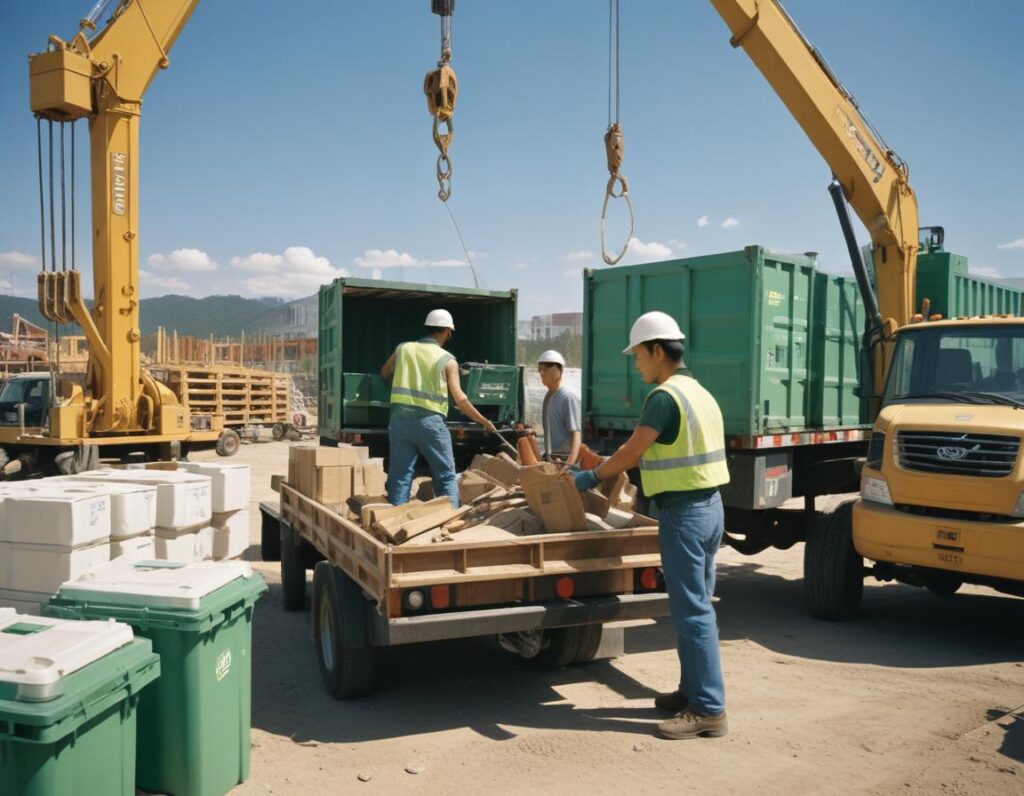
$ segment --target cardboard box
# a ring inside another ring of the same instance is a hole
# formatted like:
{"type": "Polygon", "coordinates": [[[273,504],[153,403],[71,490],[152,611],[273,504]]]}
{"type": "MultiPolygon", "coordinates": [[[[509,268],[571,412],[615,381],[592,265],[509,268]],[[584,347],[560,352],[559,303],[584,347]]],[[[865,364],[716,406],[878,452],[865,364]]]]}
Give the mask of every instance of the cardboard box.
{"type": "Polygon", "coordinates": [[[186,471],[211,477],[211,507],[213,512],[223,512],[240,510],[248,507],[251,494],[250,481],[251,477],[250,466],[246,464],[227,464],[216,462],[179,462],[180,468],[186,471]]]}
{"type": "Polygon", "coordinates": [[[248,509],[238,511],[219,513],[215,512],[211,523],[214,529],[213,548],[213,560],[219,560],[235,558],[244,554],[249,545],[250,531],[250,513],[248,509]]]}
{"type": "Polygon", "coordinates": [[[304,493],[318,502],[331,506],[343,504],[353,495],[353,467],[349,466],[330,467],[319,467],[310,473],[306,473],[311,484],[310,490],[304,493]]]}
{"type": "Polygon", "coordinates": [[[110,543],[105,540],[91,545],[73,548],[39,544],[0,543],[0,589],[39,592],[56,592],[64,581],[76,579],[89,570],[110,561],[110,543]]]}
{"type": "Polygon", "coordinates": [[[111,542],[110,555],[111,560],[121,557],[125,557],[130,561],[143,561],[156,559],[156,551],[153,533],[149,532],[138,536],[111,542]]]}
{"type": "Polygon", "coordinates": [[[460,504],[464,505],[496,488],[494,483],[484,478],[474,471],[465,471],[458,478],[458,485],[460,504]]]}
{"type": "Polygon", "coordinates": [[[363,463],[368,460],[368,448],[359,446],[341,445],[334,447],[311,445],[295,445],[290,448],[290,460],[294,459],[304,467],[326,467],[351,466],[363,463]]]}
{"type": "Polygon", "coordinates": [[[469,469],[481,471],[507,486],[511,487],[520,483],[521,467],[507,455],[492,456],[488,454],[477,454],[472,461],[469,469]]]}
{"type": "Polygon", "coordinates": [[[213,549],[214,529],[208,525],[181,533],[167,532],[157,529],[154,539],[154,547],[157,560],[164,560],[184,562],[211,560],[213,549]]]}
{"type": "MultiPolygon", "coordinates": [[[[386,476],[382,464],[369,463],[355,466],[353,470],[353,478],[352,495],[382,495],[387,493],[386,476]]],[[[381,460],[371,460],[372,463],[381,460]]]]}
{"type": "Polygon", "coordinates": [[[3,504],[3,527],[0,531],[0,541],[40,545],[51,545],[69,548],[85,546],[101,540],[109,540],[111,533],[111,501],[109,495],[86,488],[76,489],[58,485],[49,489],[5,496],[3,504]]]}
{"type": "Polygon", "coordinates": [[[562,475],[559,467],[548,462],[531,467],[521,468],[521,479],[527,502],[531,511],[542,521],[547,532],[556,533],[587,530],[587,524],[582,497],[576,489],[571,478],[562,475]]]}

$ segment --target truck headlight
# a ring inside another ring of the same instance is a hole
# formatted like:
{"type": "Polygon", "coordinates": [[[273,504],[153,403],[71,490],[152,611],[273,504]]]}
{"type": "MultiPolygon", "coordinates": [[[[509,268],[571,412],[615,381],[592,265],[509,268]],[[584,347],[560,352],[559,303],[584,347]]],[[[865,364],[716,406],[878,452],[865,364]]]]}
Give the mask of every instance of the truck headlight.
{"type": "Polygon", "coordinates": [[[890,506],[894,505],[887,482],[884,478],[869,477],[867,476],[862,479],[861,490],[862,499],[869,501],[890,506]]]}
{"type": "Polygon", "coordinates": [[[1024,518],[1024,492],[1022,492],[1012,512],[1011,511],[1011,516],[1018,518],[1024,518]]]}

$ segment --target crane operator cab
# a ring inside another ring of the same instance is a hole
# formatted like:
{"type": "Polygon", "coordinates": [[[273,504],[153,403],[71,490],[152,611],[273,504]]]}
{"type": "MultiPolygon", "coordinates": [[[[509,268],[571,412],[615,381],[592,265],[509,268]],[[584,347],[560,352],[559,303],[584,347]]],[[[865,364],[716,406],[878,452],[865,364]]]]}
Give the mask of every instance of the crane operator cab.
{"type": "Polygon", "coordinates": [[[51,401],[50,374],[46,372],[18,374],[7,381],[0,390],[0,427],[41,428],[47,424],[51,401]]]}

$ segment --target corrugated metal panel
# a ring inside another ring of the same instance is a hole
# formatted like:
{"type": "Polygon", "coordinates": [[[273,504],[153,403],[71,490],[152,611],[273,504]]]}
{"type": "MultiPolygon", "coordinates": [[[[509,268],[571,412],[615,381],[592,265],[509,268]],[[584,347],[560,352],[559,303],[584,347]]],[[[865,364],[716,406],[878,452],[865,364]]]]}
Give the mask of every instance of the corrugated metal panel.
{"type": "Polygon", "coordinates": [[[967,258],[944,250],[921,254],[918,259],[917,286],[916,292],[918,309],[925,298],[930,299],[930,312],[940,314],[948,318],[984,314],[1021,314],[1023,290],[969,274],[967,258]]]}

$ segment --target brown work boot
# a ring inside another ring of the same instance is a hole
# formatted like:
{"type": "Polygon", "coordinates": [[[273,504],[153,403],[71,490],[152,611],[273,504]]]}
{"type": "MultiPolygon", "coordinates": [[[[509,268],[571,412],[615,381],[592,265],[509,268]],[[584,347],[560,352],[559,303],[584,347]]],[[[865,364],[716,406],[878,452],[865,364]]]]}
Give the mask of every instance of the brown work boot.
{"type": "Polygon", "coordinates": [[[702,737],[720,737],[726,735],[728,731],[727,718],[724,712],[716,716],[703,716],[688,709],[679,713],[673,718],[658,725],[657,734],[663,738],[678,740],[702,737]]]}
{"type": "Polygon", "coordinates": [[[679,690],[669,693],[662,693],[657,695],[654,701],[655,707],[662,710],[668,711],[674,714],[678,714],[686,709],[688,704],[688,700],[679,690]]]}

